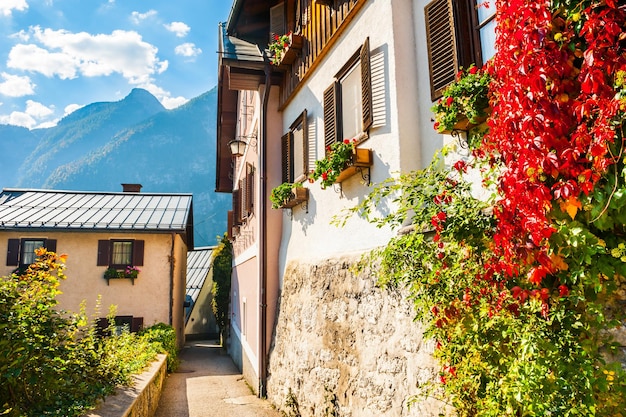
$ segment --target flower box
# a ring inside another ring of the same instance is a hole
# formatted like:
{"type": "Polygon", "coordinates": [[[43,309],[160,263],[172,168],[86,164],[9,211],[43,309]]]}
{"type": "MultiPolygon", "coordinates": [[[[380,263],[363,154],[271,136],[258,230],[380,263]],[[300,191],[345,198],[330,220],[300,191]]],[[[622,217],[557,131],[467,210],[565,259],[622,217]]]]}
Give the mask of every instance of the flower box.
{"type": "Polygon", "coordinates": [[[303,46],[303,36],[295,34],[289,34],[289,45],[280,52],[280,56],[276,57],[275,61],[277,66],[284,65],[290,65],[294,63],[298,56],[300,51],[303,46]]]}
{"type": "Polygon", "coordinates": [[[445,134],[450,134],[454,131],[468,131],[477,126],[478,126],[486,121],[488,117],[491,113],[491,109],[490,107],[484,110],[486,116],[476,118],[476,123],[470,122],[468,118],[464,115],[460,114],[457,117],[457,121],[454,125],[452,129],[448,130],[441,131],[440,133],[445,134]]]}
{"type": "Polygon", "coordinates": [[[104,272],[104,277],[107,281],[107,285],[109,285],[111,279],[130,279],[133,286],[134,285],[134,281],[138,276],[139,270],[135,267],[128,267],[125,269],[119,270],[115,268],[111,267],[104,272]]]}
{"type": "Polygon", "coordinates": [[[308,188],[304,187],[294,187],[290,198],[284,201],[280,208],[292,208],[308,200],[309,195],[308,188]]]}
{"type": "Polygon", "coordinates": [[[340,183],[359,172],[363,172],[363,168],[368,168],[373,165],[373,153],[371,149],[355,148],[351,160],[347,162],[346,166],[340,173],[334,182],[340,183]]]}

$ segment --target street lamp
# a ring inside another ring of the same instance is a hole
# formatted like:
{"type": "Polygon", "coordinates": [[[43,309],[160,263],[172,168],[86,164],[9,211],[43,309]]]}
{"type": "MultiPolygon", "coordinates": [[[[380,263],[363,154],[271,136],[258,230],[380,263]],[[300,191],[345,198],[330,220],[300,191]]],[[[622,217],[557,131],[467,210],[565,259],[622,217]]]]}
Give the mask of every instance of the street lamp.
{"type": "Polygon", "coordinates": [[[234,157],[241,156],[243,155],[247,144],[246,142],[239,139],[234,139],[228,143],[231,153],[234,157]]]}

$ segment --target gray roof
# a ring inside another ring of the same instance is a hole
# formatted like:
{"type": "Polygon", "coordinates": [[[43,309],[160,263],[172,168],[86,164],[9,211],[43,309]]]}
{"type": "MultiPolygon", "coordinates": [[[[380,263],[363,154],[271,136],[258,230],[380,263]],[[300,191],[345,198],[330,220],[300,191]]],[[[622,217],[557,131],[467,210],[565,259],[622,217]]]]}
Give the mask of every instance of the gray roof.
{"type": "MultiPolygon", "coordinates": [[[[0,195],[0,229],[53,229],[135,231],[190,232],[193,224],[192,201],[192,194],[172,194],[93,192],[24,189],[4,189],[0,195]]],[[[192,244],[192,236],[188,236],[192,244]]]]}
{"type": "Polygon", "coordinates": [[[221,26],[220,29],[220,38],[218,42],[218,51],[220,59],[220,65],[223,61],[236,62],[241,65],[246,63],[252,68],[258,68],[263,69],[264,65],[264,58],[262,53],[256,44],[238,38],[227,34],[225,27],[221,26]]]}
{"type": "Polygon", "coordinates": [[[192,305],[195,303],[204,285],[209,272],[212,266],[212,254],[215,247],[208,247],[204,248],[198,248],[192,251],[189,251],[187,255],[187,270],[186,291],[186,295],[191,297],[192,305]]]}

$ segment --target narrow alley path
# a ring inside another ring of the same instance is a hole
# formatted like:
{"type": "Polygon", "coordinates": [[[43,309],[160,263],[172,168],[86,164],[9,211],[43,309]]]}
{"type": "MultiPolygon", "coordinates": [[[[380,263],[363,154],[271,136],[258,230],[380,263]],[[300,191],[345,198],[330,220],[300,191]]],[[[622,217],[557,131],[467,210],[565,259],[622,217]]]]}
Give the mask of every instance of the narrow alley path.
{"type": "Polygon", "coordinates": [[[178,370],[167,377],[155,417],[278,417],[279,413],[271,407],[267,401],[258,398],[253,394],[229,356],[222,354],[220,346],[214,341],[195,341],[188,342],[180,354],[181,363],[178,370]]]}

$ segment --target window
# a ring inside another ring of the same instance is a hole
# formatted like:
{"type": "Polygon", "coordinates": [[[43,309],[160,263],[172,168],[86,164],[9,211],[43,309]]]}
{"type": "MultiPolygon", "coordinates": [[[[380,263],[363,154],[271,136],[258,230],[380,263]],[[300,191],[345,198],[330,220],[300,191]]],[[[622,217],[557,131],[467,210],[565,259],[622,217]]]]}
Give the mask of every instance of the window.
{"type": "Polygon", "coordinates": [[[34,251],[39,248],[44,247],[49,251],[56,252],[56,239],[35,238],[33,239],[9,239],[8,242],[7,259],[6,266],[17,266],[24,267],[29,265],[35,261],[36,257],[34,251]]]}
{"type": "Polygon", "coordinates": [[[307,112],[305,109],[302,113],[291,126],[288,133],[282,137],[282,144],[281,148],[282,154],[282,182],[287,182],[291,183],[302,180],[306,175],[308,171],[308,157],[307,112]]]}
{"type": "Polygon", "coordinates": [[[118,239],[112,240],[98,240],[97,266],[109,266],[107,267],[122,269],[128,266],[142,266],[144,255],[144,240],[118,239]]]}
{"type": "Polygon", "coordinates": [[[240,180],[238,194],[242,200],[239,208],[241,212],[240,215],[240,219],[242,222],[252,215],[254,206],[254,166],[248,162],[246,165],[246,175],[240,180]]]}
{"type": "Polygon", "coordinates": [[[369,37],[359,50],[348,61],[335,77],[335,82],[325,90],[323,99],[324,113],[324,134],[326,147],[335,142],[356,137],[362,133],[366,133],[373,121],[369,37]]]}
{"type": "Polygon", "coordinates": [[[444,88],[453,81],[460,67],[468,68],[473,62],[480,66],[495,53],[495,7],[487,7],[479,0],[434,0],[425,6],[425,12],[431,87],[431,97],[433,101],[440,97],[444,88]]]}

